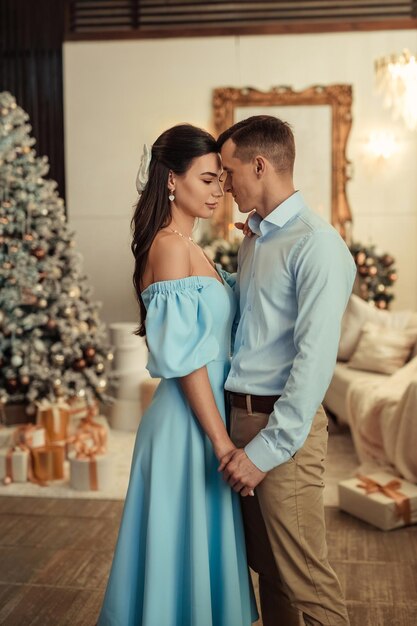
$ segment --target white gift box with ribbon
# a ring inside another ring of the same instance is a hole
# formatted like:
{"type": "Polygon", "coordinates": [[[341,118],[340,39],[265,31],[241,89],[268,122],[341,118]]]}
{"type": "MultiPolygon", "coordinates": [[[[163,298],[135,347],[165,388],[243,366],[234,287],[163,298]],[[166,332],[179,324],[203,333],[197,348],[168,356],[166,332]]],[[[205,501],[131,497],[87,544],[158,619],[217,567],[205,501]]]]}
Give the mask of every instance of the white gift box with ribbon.
{"type": "Polygon", "coordinates": [[[110,458],[107,454],[98,454],[90,458],[76,458],[76,456],[71,454],[70,459],[70,483],[72,488],[83,491],[107,489],[111,483],[112,479],[112,466],[110,458]]]}
{"type": "Polygon", "coordinates": [[[340,482],[338,486],[339,490],[339,505],[341,509],[383,530],[389,530],[409,524],[417,523],[417,485],[392,475],[387,472],[379,472],[364,476],[359,476],[340,482]]]}
{"type": "Polygon", "coordinates": [[[0,480],[5,480],[7,475],[14,482],[26,482],[28,478],[28,473],[29,451],[17,448],[13,450],[7,449],[0,449],[0,480]]]}

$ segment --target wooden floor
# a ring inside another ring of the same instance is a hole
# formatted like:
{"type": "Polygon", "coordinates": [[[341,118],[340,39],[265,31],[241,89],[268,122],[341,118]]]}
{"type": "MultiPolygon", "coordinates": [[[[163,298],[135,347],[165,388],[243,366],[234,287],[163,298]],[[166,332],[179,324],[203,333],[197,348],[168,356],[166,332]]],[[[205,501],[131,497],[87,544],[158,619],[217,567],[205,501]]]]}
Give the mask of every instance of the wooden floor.
{"type": "MultiPolygon", "coordinates": [[[[0,496],[0,624],[15,626],[37,625],[42,626],[94,626],[98,615],[110,565],[123,503],[114,501],[23,498],[0,496]]],[[[347,599],[352,626],[417,626],[417,526],[385,533],[340,512],[335,508],[328,508],[326,512],[330,558],[341,580],[347,599]]]]}

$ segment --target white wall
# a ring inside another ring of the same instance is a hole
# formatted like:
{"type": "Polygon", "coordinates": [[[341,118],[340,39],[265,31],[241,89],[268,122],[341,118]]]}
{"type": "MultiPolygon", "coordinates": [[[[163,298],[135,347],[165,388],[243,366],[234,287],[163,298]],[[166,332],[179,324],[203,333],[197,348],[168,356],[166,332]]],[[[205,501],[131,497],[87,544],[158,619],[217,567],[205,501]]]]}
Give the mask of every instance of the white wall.
{"type": "Polygon", "coordinates": [[[161,131],[173,124],[185,121],[212,129],[211,101],[213,89],[220,86],[252,86],[263,90],[282,83],[300,90],[312,84],[351,83],[354,91],[353,126],[348,147],[348,156],[354,163],[354,177],[347,187],[354,219],[354,238],[365,243],[373,242],[396,257],[400,277],[396,287],[396,308],[417,308],[417,132],[411,133],[399,122],[393,122],[374,91],[373,63],[376,57],[408,48],[417,52],[417,31],[391,31],[387,32],[198,38],[144,41],[66,43],[64,48],[65,114],[68,209],[71,224],[76,229],[78,245],[85,258],[85,268],[95,288],[96,297],[104,302],[103,317],[106,321],[136,320],[137,310],[131,286],[132,259],[129,247],[129,224],[136,195],[134,183],[143,142],[151,143],[161,131]],[[371,130],[392,130],[399,143],[400,150],[388,163],[372,164],[366,156],[364,147],[371,130]]]}

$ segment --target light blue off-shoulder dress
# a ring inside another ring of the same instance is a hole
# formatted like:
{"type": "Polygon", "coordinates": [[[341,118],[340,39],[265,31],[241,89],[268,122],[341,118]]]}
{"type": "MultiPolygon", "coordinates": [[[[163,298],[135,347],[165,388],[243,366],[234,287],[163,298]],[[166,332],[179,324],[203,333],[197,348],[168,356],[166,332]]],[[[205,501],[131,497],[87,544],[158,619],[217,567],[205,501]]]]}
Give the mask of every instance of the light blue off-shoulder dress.
{"type": "Polygon", "coordinates": [[[246,559],[244,536],[238,497],[222,479],[211,443],[205,435],[182,392],[178,378],[206,365],[219,411],[225,417],[223,385],[229,369],[231,330],[236,308],[232,279],[226,272],[221,272],[223,284],[213,277],[192,277],[155,283],[142,292],[142,297],[147,310],[146,328],[149,351],[148,369],[152,377],[162,377],[152,403],[143,416],[136,438],[129,484],[111,571],[99,620],[99,626],[249,626],[257,617],[246,559]]]}

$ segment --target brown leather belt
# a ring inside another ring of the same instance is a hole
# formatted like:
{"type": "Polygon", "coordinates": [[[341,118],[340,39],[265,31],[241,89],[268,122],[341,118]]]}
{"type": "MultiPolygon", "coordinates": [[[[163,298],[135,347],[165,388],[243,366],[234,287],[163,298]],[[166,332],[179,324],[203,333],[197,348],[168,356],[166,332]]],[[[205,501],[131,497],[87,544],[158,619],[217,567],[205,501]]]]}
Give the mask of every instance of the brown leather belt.
{"type": "Polygon", "coordinates": [[[232,407],[240,408],[248,410],[250,412],[271,413],[273,410],[275,402],[281,397],[280,395],[270,396],[260,396],[248,394],[243,394],[232,392],[227,392],[230,399],[230,403],[232,407]]]}

